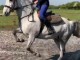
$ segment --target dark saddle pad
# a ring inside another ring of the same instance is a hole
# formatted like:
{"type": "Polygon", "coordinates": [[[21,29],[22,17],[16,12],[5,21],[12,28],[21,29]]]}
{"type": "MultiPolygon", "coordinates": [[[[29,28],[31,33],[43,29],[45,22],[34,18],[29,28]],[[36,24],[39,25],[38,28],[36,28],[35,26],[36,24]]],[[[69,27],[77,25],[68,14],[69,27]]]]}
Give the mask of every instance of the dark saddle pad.
{"type": "Polygon", "coordinates": [[[52,13],[52,11],[48,12],[47,13],[46,18],[48,18],[46,19],[52,23],[58,23],[62,21],[62,19],[60,15],[58,14],[52,13]]]}

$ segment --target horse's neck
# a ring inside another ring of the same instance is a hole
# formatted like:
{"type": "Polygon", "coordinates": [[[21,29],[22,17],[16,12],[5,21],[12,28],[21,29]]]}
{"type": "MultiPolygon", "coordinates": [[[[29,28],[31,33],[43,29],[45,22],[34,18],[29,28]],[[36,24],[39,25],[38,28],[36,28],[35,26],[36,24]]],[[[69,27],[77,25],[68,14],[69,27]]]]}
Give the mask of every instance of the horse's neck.
{"type": "Polygon", "coordinates": [[[24,7],[26,8],[22,9],[21,17],[22,17],[29,15],[31,12],[32,14],[32,10],[31,7],[24,7]],[[29,10],[29,8],[30,8],[30,9],[29,10]]]}
{"type": "MultiPolygon", "coordinates": [[[[22,17],[27,16],[25,17],[26,19],[28,14],[27,14],[25,9],[25,11],[19,10],[16,11],[17,13],[18,18],[24,18],[22,17]]],[[[40,21],[39,17],[38,16],[37,11],[34,11],[33,16],[32,18],[32,15],[29,16],[29,17],[32,22],[33,17],[34,17],[35,22],[36,21],[40,21]]],[[[30,13],[29,12],[29,14],[30,14],[30,13]]]]}
{"type": "Polygon", "coordinates": [[[18,9],[17,12],[18,16],[21,18],[25,16],[29,15],[32,10],[32,7],[30,6],[26,6],[27,5],[31,4],[27,2],[29,1],[25,0],[17,0],[17,4],[19,8],[20,7],[23,9],[18,9]],[[25,6],[27,7],[22,7],[25,6]]]}
{"type": "Polygon", "coordinates": [[[23,6],[28,5],[33,2],[30,0],[17,0],[17,4],[18,2],[19,6],[23,6]]]}

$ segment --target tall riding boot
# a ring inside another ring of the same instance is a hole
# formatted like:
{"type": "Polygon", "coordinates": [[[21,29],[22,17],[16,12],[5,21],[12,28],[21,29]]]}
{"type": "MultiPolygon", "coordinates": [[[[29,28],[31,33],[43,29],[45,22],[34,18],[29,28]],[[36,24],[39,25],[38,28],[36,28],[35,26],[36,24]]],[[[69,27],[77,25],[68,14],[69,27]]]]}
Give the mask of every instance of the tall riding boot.
{"type": "Polygon", "coordinates": [[[53,27],[52,27],[50,22],[46,20],[44,24],[45,24],[48,30],[48,35],[54,34],[55,32],[53,27]]]}

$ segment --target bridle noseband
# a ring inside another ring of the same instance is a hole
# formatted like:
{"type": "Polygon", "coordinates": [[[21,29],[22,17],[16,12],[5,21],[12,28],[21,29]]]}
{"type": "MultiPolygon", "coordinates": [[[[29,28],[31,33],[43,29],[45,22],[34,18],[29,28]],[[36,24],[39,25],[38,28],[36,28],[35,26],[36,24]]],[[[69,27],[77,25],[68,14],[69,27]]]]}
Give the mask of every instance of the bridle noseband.
{"type": "Polygon", "coordinates": [[[4,5],[4,7],[6,7],[12,9],[10,6],[4,5]]]}

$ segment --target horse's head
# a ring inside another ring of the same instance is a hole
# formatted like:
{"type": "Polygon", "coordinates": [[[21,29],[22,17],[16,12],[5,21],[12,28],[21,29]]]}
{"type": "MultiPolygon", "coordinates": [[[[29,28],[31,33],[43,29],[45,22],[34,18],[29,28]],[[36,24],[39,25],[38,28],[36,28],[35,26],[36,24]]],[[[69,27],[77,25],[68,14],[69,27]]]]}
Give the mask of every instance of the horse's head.
{"type": "Polygon", "coordinates": [[[80,22],[74,22],[74,28],[73,35],[80,38],[80,22]]]}
{"type": "Polygon", "coordinates": [[[11,12],[14,10],[15,6],[15,1],[17,0],[6,0],[6,2],[3,9],[3,13],[5,16],[9,16],[10,15],[10,11],[11,12]]]}
{"type": "MultiPolygon", "coordinates": [[[[5,16],[9,16],[11,14],[9,13],[15,10],[19,10],[20,8],[20,10],[25,7],[30,6],[31,8],[33,1],[34,0],[6,0],[6,2],[4,6],[3,13],[5,16]]],[[[29,9],[29,8],[28,7],[28,9],[29,9]]]]}

